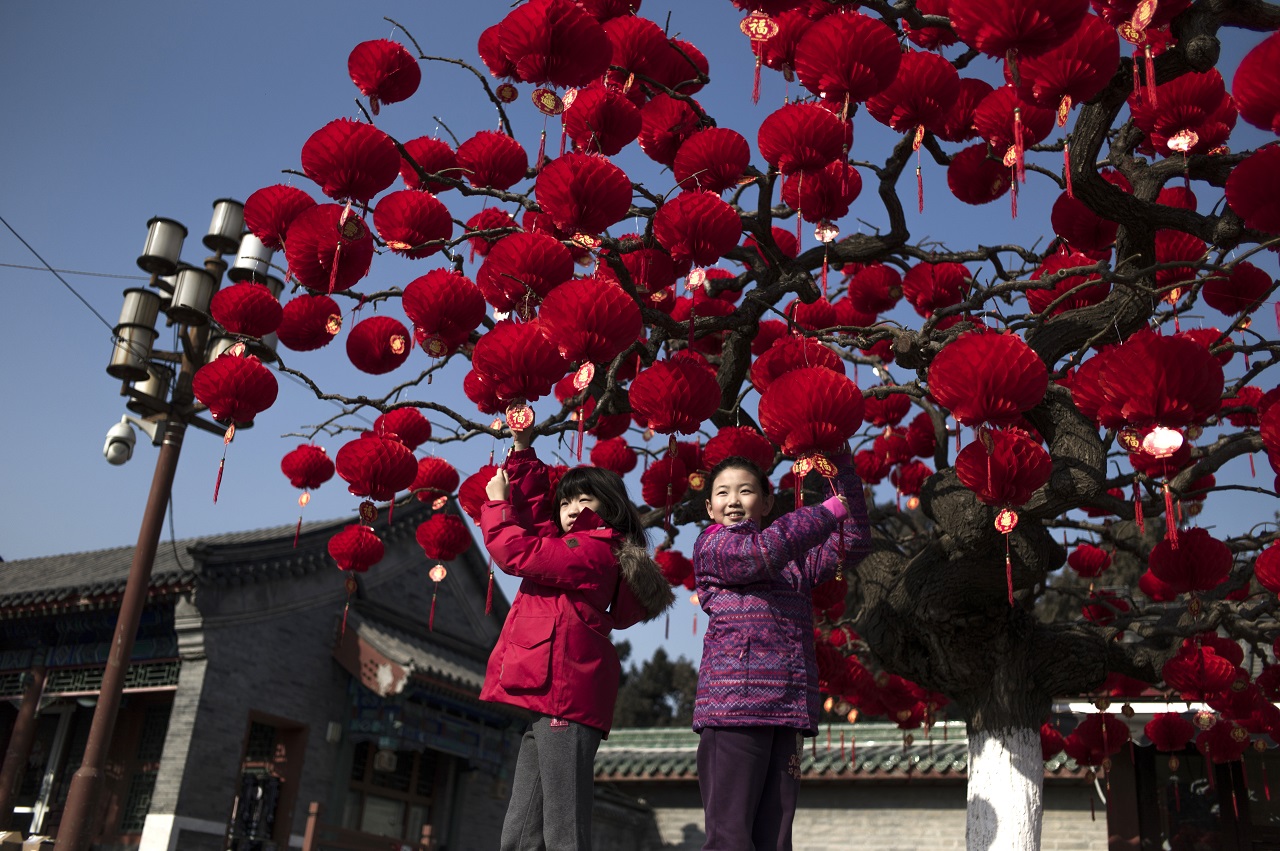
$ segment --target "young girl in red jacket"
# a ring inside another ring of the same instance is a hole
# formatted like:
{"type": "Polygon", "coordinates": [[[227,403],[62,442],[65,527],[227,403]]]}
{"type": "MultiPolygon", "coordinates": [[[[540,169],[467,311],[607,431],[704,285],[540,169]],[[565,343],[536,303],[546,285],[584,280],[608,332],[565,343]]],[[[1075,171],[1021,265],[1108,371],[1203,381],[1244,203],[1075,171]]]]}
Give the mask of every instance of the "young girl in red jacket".
{"type": "Polygon", "coordinates": [[[610,728],[622,669],[609,632],[654,618],[674,602],[674,594],[648,553],[641,519],[617,474],[594,466],[567,470],[552,494],[548,469],[530,449],[531,433],[516,430],[511,455],[489,483],[480,521],[486,547],[501,570],[522,580],[488,665],[480,698],[530,709],[538,716],[522,739],[500,846],[503,851],[542,849],[589,851],[593,797],[593,760],[599,744],[610,728]]]}
{"type": "Polygon", "coordinates": [[[752,461],[730,456],[712,469],[706,510],[712,522],[695,542],[693,561],[699,603],[708,616],[692,725],[700,734],[697,758],[699,784],[705,810],[705,851],[792,851],[792,825],[799,791],[801,737],[817,733],[819,694],[813,631],[812,588],[855,566],[869,551],[870,532],[861,482],[846,452],[836,457],[835,495],[820,504],[794,510],[765,525],[774,504],[767,477],[752,461]]]}

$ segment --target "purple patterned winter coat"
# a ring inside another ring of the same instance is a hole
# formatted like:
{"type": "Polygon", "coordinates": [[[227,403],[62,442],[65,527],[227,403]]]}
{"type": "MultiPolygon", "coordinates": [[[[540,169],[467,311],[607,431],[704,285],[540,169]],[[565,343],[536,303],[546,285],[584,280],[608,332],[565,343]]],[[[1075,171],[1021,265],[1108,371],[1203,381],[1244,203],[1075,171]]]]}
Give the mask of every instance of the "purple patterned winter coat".
{"type": "Polygon", "coordinates": [[[711,619],[705,635],[692,727],[782,726],[817,734],[820,698],[813,634],[812,587],[835,577],[843,543],[843,569],[850,570],[869,552],[870,532],[862,484],[847,456],[837,458],[836,490],[847,498],[850,514],[841,522],[827,505],[807,506],[783,515],[761,531],[751,519],[728,527],[715,523],[702,532],[695,544],[693,558],[699,603],[711,619]]]}

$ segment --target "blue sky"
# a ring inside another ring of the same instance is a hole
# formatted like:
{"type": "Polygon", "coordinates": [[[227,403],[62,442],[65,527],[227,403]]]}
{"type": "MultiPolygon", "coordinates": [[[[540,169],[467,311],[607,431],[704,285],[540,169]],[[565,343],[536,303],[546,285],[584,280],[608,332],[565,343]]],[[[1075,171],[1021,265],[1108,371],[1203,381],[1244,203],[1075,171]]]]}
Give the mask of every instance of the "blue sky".
{"type": "MultiPolygon", "coordinates": [[[[475,60],[476,37],[508,10],[507,2],[433,3],[387,0],[377,3],[298,2],[193,4],[143,0],[116,5],[8,0],[0,33],[0,78],[6,80],[8,116],[0,126],[0,214],[110,324],[116,322],[123,288],[145,284],[134,260],[142,249],[149,217],[177,218],[191,229],[182,259],[199,264],[207,253],[199,243],[217,198],[244,199],[261,186],[288,181],[321,196],[305,180],[280,173],[298,166],[300,148],[310,134],[335,117],[358,117],[345,57],[359,40],[402,37],[382,16],[399,20],[429,53],[475,60]]],[[[104,433],[125,411],[117,382],[104,372],[111,350],[110,329],[49,272],[23,268],[40,262],[11,232],[0,227],[0,362],[0,395],[5,401],[0,427],[0,556],[10,559],[131,544],[136,537],[156,455],[143,437],[129,465],[110,467],[101,456],[104,433]]],[[[302,440],[294,435],[336,411],[282,375],[279,401],[230,446],[219,502],[211,498],[222,442],[203,432],[189,432],[174,486],[172,530],[177,538],[293,523],[297,496],[279,470],[279,458],[302,440]]],[[[695,43],[710,59],[712,83],[701,98],[711,113],[754,143],[758,123],[783,100],[785,83],[767,71],[760,105],[749,102],[752,56],[737,26],[740,15],[727,0],[698,0],[697,5],[645,1],[640,12],[662,24],[673,6],[670,31],[695,43]]],[[[1048,242],[1048,209],[1058,190],[1033,181],[1011,221],[1006,198],[985,208],[967,208],[949,197],[942,168],[925,160],[926,213],[919,217],[908,199],[913,233],[959,247],[976,242],[1048,242]]],[[[377,124],[401,140],[440,132],[436,115],[460,138],[496,126],[496,113],[466,73],[440,63],[424,63],[422,89],[408,102],[384,107],[377,124]]],[[[372,379],[348,366],[341,341],[317,355],[291,355],[289,363],[317,377],[327,389],[364,393],[404,378],[372,379]]],[[[698,658],[701,640],[692,635],[693,606],[681,599],[665,643],[662,623],[626,632],[643,658],[662,642],[672,654],[698,658]]],[[[402,285],[437,264],[377,257],[368,283],[377,289],[402,285]]],[[[309,519],[351,516],[357,502],[336,478],[313,494],[309,519]]],[[[897,137],[863,114],[856,118],[854,158],[879,159],[897,137]]],[[[458,389],[464,369],[459,363],[419,390],[427,397],[475,413],[458,389]]],[[[511,111],[518,137],[532,153],[544,120],[528,102],[526,84],[511,111]]],[[[492,440],[437,448],[466,475],[488,460],[492,440]]],[[[618,160],[631,175],[664,192],[672,183],[632,146],[618,160]]],[[[846,233],[884,218],[869,190],[841,225],[846,233]]],[[[1273,505],[1250,495],[1222,503],[1259,521],[1272,518],[1273,505]]],[[[1224,74],[1260,36],[1248,34],[1228,41],[1224,74]]],[[[1256,146],[1263,135],[1241,123],[1231,147],[1256,146]]],[[[476,209],[457,203],[456,193],[441,196],[459,219],[476,209]]],[[[981,59],[972,70],[994,80],[997,66],[981,59]]],[[[346,438],[319,439],[333,455],[346,438]]],[[[1259,459],[1259,484],[1271,484],[1264,459],[1259,459]]],[[[1274,319],[1264,311],[1258,325],[1274,333],[1274,319]]],[[[559,123],[547,124],[553,153],[559,123]]],[[[1232,472],[1247,479],[1247,464],[1240,460],[1232,472]]]]}

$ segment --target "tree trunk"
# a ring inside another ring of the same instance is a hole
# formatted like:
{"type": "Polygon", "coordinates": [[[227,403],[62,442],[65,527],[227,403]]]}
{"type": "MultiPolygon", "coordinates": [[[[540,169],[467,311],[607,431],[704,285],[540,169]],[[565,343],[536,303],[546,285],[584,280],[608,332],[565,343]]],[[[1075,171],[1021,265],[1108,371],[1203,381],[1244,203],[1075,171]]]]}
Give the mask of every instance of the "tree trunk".
{"type": "Polygon", "coordinates": [[[1002,729],[970,732],[968,739],[968,775],[966,845],[968,851],[1036,851],[1040,848],[1043,805],[1042,797],[1044,767],[1038,730],[1024,727],[1011,727],[1002,729]]]}

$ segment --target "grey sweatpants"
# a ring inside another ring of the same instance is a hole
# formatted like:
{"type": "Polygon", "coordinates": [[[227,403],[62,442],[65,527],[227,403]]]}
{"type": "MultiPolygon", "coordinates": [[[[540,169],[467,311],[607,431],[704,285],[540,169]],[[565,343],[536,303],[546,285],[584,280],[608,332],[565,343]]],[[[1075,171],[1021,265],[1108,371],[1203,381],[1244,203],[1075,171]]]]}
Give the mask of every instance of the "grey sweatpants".
{"type": "Polygon", "coordinates": [[[501,851],[590,851],[593,799],[593,762],[603,734],[600,730],[571,721],[556,722],[548,716],[539,716],[522,738],[515,771],[511,796],[501,835],[501,851]]]}

